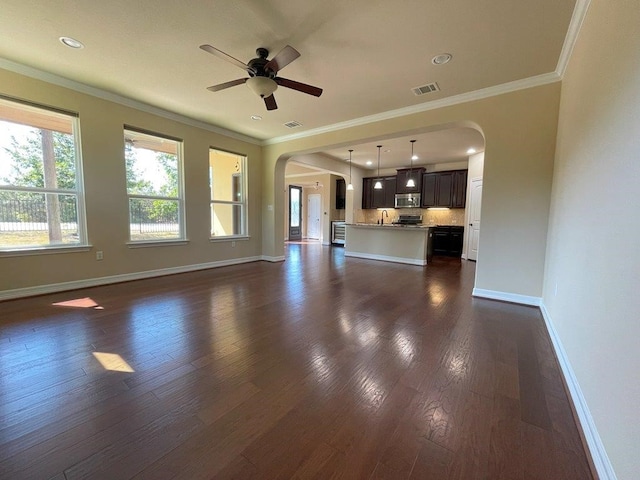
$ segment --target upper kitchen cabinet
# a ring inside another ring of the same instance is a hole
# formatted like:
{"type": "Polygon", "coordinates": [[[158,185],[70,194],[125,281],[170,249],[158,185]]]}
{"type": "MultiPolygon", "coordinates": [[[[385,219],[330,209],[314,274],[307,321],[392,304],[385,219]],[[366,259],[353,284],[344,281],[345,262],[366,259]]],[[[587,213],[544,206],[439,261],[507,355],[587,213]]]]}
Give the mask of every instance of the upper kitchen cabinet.
{"type": "Polygon", "coordinates": [[[452,206],[454,208],[465,208],[466,202],[467,176],[468,172],[467,170],[458,170],[453,172],[452,206]]]}
{"type": "Polygon", "coordinates": [[[425,170],[422,166],[418,168],[406,169],[398,169],[396,179],[396,193],[402,194],[411,193],[420,193],[422,189],[422,181],[425,170]],[[414,180],[415,187],[407,187],[407,183],[410,178],[414,180]]]}
{"type": "Polygon", "coordinates": [[[444,172],[438,174],[437,182],[436,197],[436,207],[452,207],[453,174],[452,172],[444,172]]]}
{"type": "Polygon", "coordinates": [[[423,207],[432,207],[436,206],[436,202],[437,182],[438,174],[432,173],[424,173],[422,180],[422,186],[421,201],[423,207]]]}
{"type": "Polygon", "coordinates": [[[362,209],[388,208],[394,208],[395,203],[396,181],[396,176],[389,176],[387,177],[380,177],[383,189],[374,189],[374,186],[379,177],[364,178],[363,180],[362,209]]]}
{"type": "Polygon", "coordinates": [[[346,199],[346,183],[344,179],[338,178],[340,179],[336,179],[335,206],[336,210],[340,210],[345,209],[346,199]]]}
{"type": "Polygon", "coordinates": [[[422,175],[422,207],[426,208],[433,207],[464,208],[466,200],[466,186],[467,170],[458,170],[452,171],[432,173],[426,173],[422,175]]]}

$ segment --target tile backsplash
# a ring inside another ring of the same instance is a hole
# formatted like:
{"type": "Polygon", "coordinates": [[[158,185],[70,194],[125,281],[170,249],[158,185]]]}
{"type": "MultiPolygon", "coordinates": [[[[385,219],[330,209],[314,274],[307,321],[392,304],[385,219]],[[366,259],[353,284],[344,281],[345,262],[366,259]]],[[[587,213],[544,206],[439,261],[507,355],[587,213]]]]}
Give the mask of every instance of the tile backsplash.
{"type": "MultiPolygon", "coordinates": [[[[424,225],[458,225],[463,226],[465,217],[465,209],[447,209],[443,210],[425,209],[397,209],[387,208],[388,217],[384,217],[385,223],[395,221],[399,215],[422,215],[422,221],[424,225]]],[[[380,210],[368,209],[357,209],[354,218],[357,223],[376,223],[380,219],[382,214],[380,210]]]]}

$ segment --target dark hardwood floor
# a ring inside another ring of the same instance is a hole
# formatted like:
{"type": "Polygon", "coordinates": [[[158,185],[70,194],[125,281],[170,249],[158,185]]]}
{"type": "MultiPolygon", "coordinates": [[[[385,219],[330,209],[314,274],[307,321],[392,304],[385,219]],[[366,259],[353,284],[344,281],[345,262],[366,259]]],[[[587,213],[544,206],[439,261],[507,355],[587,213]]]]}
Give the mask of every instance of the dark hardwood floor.
{"type": "Polygon", "coordinates": [[[260,262],[0,303],[0,479],[290,479],[524,479],[564,480],[592,478],[554,355],[538,309],[470,297],[476,264],[438,257],[426,268],[346,258],[340,248],[290,244],[285,263],[260,262]]]}

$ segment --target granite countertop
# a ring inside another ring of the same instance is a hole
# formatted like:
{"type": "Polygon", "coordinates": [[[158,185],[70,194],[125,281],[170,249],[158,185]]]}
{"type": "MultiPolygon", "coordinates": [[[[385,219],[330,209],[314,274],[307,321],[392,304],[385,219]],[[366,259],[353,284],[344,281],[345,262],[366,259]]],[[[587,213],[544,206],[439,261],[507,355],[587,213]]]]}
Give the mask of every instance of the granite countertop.
{"type": "Polygon", "coordinates": [[[429,225],[425,225],[421,224],[417,225],[408,225],[388,223],[383,224],[365,223],[357,223],[353,224],[346,224],[350,226],[373,228],[396,228],[405,229],[403,228],[412,229],[426,229],[430,227],[429,225]]]}
{"type": "Polygon", "coordinates": [[[398,228],[423,229],[433,228],[438,227],[458,227],[463,228],[463,225],[455,224],[450,225],[436,224],[438,225],[430,224],[422,224],[412,225],[389,223],[380,224],[374,223],[356,223],[354,224],[345,224],[350,226],[363,227],[398,228]]]}

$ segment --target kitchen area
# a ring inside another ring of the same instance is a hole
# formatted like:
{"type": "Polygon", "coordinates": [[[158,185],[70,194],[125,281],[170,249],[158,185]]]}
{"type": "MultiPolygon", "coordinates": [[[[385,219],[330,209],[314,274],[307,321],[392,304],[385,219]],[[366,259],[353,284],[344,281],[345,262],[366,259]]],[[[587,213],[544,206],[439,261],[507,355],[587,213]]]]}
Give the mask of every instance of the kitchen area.
{"type": "Polygon", "coordinates": [[[460,257],[463,253],[465,213],[468,173],[467,169],[429,172],[423,167],[396,170],[396,174],[363,178],[362,209],[356,211],[355,222],[344,225],[344,239],[345,256],[424,266],[430,264],[434,256],[460,257]]]}

